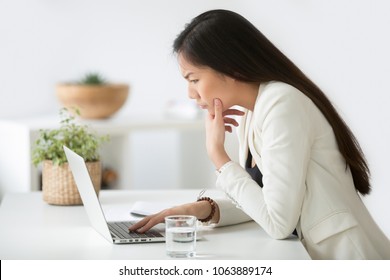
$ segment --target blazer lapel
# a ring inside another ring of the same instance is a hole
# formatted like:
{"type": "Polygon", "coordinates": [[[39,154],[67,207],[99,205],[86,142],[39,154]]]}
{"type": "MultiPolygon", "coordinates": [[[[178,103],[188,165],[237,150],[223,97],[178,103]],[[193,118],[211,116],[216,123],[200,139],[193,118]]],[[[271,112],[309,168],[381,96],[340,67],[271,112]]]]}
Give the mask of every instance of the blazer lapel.
{"type": "Polygon", "coordinates": [[[254,112],[250,111],[251,110],[244,109],[245,114],[242,118],[238,131],[239,147],[239,160],[241,166],[245,167],[245,163],[248,155],[248,149],[249,149],[257,165],[262,173],[262,165],[260,153],[262,145],[261,139],[254,139],[255,135],[253,125],[257,120],[255,120],[256,116],[259,114],[258,110],[258,103],[260,102],[260,98],[261,92],[265,85],[261,84],[259,88],[259,93],[256,99],[256,103],[255,107],[254,112]]]}
{"type": "Polygon", "coordinates": [[[248,153],[248,136],[250,124],[249,123],[251,118],[252,112],[248,110],[244,109],[245,115],[241,117],[241,121],[237,131],[238,132],[239,148],[239,161],[241,166],[245,167],[246,157],[247,159],[248,153]]]}

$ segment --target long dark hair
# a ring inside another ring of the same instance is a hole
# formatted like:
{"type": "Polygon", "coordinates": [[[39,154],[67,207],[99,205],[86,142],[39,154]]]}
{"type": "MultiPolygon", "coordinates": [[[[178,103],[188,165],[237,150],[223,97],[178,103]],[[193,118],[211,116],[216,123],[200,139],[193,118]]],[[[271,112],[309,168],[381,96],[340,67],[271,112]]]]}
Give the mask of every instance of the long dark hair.
{"type": "Polygon", "coordinates": [[[369,168],[364,155],[356,138],[324,93],[291,61],[262,34],[258,29],[242,16],[231,11],[223,10],[210,10],[194,18],[177,37],[174,42],[173,49],[175,53],[179,53],[194,65],[210,67],[216,71],[241,81],[261,83],[272,81],[280,81],[291,85],[303,92],[320,110],[333,128],[339,149],[346,161],[346,169],[349,165],[352,174],[356,190],[363,195],[368,194],[371,189],[369,180],[370,174],[369,168]]]}

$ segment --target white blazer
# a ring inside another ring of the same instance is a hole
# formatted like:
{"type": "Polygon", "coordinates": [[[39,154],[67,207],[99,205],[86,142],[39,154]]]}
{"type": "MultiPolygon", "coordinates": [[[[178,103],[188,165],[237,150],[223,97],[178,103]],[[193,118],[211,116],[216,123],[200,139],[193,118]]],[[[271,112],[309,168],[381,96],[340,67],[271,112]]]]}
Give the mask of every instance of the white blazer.
{"type": "Polygon", "coordinates": [[[253,113],[247,110],[241,121],[238,132],[240,147],[240,164],[230,162],[217,178],[216,187],[222,189],[236,206],[227,205],[225,201],[218,201],[221,210],[220,225],[225,225],[253,219],[273,238],[283,239],[289,236],[296,227],[300,239],[313,259],[390,259],[390,242],[373,220],[355,189],[351,173],[338,149],[333,130],[323,115],[310,99],[297,89],[287,84],[279,82],[261,84],[253,113]],[[249,149],[263,176],[263,189],[258,185],[243,168],[249,149]]]}

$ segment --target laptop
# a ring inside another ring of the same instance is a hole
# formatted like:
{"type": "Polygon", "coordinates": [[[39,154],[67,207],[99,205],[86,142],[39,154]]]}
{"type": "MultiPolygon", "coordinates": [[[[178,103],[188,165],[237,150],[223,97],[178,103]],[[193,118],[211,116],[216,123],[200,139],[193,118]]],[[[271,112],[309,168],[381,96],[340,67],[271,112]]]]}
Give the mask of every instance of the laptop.
{"type": "Polygon", "coordinates": [[[152,229],[142,234],[133,232],[129,233],[128,227],[137,221],[123,221],[107,222],[107,221],[96,193],[94,189],[92,181],[83,158],[73,151],[65,146],[63,146],[67,159],[86,211],[92,227],[106,239],[114,244],[137,243],[164,242],[165,240],[164,232],[152,229]]]}

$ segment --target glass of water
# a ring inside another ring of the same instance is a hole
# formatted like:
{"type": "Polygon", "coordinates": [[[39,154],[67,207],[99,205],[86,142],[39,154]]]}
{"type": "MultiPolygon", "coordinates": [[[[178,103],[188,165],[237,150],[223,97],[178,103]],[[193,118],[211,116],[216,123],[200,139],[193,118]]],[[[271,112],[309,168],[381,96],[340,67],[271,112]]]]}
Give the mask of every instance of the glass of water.
{"type": "Polygon", "coordinates": [[[196,229],[197,219],[195,216],[185,215],[177,215],[173,216],[168,216],[165,218],[166,234],[166,251],[167,255],[171,257],[182,258],[194,257],[196,248],[196,229]]]}

